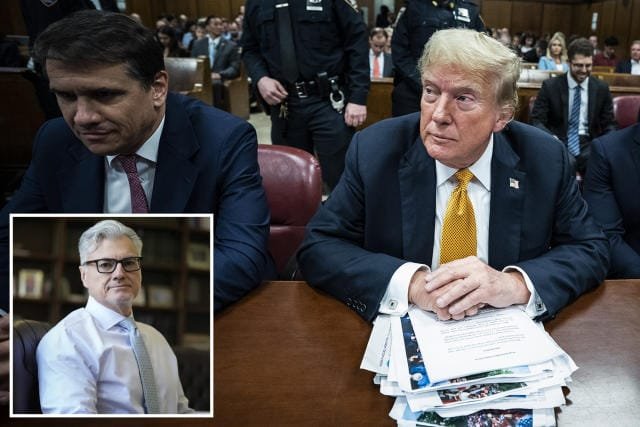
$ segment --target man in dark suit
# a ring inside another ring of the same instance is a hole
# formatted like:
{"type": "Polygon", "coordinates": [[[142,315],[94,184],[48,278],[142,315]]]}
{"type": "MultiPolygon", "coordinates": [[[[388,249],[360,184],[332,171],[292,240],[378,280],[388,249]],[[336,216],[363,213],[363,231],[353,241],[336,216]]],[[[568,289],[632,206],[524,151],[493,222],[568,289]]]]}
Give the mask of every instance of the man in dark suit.
{"type": "Polygon", "coordinates": [[[205,56],[210,59],[211,73],[211,78],[213,86],[214,105],[218,107],[225,106],[223,81],[233,79],[240,75],[240,55],[238,47],[236,43],[223,37],[223,23],[221,18],[213,16],[208,16],[206,24],[208,35],[200,40],[195,41],[191,53],[191,57],[205,56]]]}
{"type": "Polygon", "coordinates": [[[630,52],[630,60],[620,61],[617,65],[615,71],[617,73],[627,73],[631,74],[640,75],[640,40],[634,40],[631,45],[630,52]]]}
{"type": "Polygon", "coordinates": [[[606,135],[593,141],[589,163],[584,185],[584,196],[596,221],[600,223],[609,239],[611,250],[611,264],[608,277],[615,278],[640,278],[640,198],[637,197],[640,186],[640,123],[606,135]]]}
{"type": "Polygon", "coordinates": [[[370,31],[369,40],[370,49],[369,50],[370,76],[372,78],[393,77],[393,66],[391,54],[384,52],[388,39],[388,34],[383,28],[375,27],[370,31]]]}
{"type": "Polygon", "coordinates": [[[245,122],[190,98],[167,93],[168,79],[164,66],[162,51],[152,32],[126,16],[93,10],[80,12],[51,25],[40,37],[36,47],[36,54],[45,66],[52,91],[56,96],[64,117],[44,123],[36,136],[32,161],[21,186],[0,214],[1,308],[8,307],[8,213],[25,212],[78,213],[213,213],[215,237],[214,252],[214,305],[216,311],[240,298],[272,272],[272,262],[268,253],[269,212],[257,162],[257,141],[254,129],[245,122]]]}
{"type": "Polygon", "coordinates": [[[607,84],[596,78],[590,78],[592,66],[592,54],[593,48],[587,39],[581,38],[573,41],[568,48],[570,72],[544,81],[536,99],[531,115],[531,124],[552,134],[565,143],[575,161],[576,171],[584,176],[590,149],[590,141],[594,138],[616,129],[613,111],[612,97],[607,84]],[[575,137],[576,144],[570,144],[570,124],[575,120],[577,125],[575,137]],[[580,87],[580,100],[576,109],[578,116],[572,114],[577,87],[580,87]]]}
{"type": "Polygon", "coordinates": [[[571,170],[567,151],[546,133],[527,125],[511,121],[517,100],[516,85],[520,71],[519,58],[509,49],[487,35],[466,29],[449,29],[436,32],[426,46],[420,62],[423,91],[420,113],[380,122],[356,134],[348,152],[345,171],[336,189],[308,225],[306,237],[297,257],[307,282],[330,293],[370,321],[380,312],[402,316],[411,303],[436,313],[440,319],[459,319],[474,314],[485,305],[500,307],[523,303],[529,316],[547,320],[584,292],[597,286],[604,279],[608,264],[608,241],[588,213],[571,170]],[[469,219],[451,229],[462,213],[469,219]]]}

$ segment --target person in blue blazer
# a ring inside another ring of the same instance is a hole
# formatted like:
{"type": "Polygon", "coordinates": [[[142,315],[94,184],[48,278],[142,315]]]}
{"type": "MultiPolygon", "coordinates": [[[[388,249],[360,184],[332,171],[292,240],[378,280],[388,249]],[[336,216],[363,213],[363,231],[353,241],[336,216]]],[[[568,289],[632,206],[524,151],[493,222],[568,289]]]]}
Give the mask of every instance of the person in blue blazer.
{"type": "Polygon", "coordinates": [[[379,313],[403,315],[411,304],[436,313],[440,319],[460,319],[474,314],[485,305],[502,307],[521,303],[531,317],[544,320],[552,317],[583,293],[598,286],[605,277],[609,259],[609,244],[602,230],[589,215],[572,171],[567,150],[555,138],[529,125],[511,121],[517,101],[516,84],[520,71],[519,60],[511,50],[485,34],[459,28],[437,31],[426,45],[420,64],[423,89],[421,112],[379,122],[356,134],[347,153],[345,172],[335,190],[308,224],[305,239],[297,256],[302,273],[310,285],[328,292],[370,322],[379,313]],[[470,256],[444,263],[439,260],[445,242],[441,238],[447,202],[458,183],[453,174],[465,169],[474,175],[465,190],[473,208],[477,242],[470,256]]]}
{"type": "Polygon", "coordinates": [[[126,16],[93,10],[80,12],[54,24],[41,35],[36,46],[36,52],[46,69],[51,89],[58,99],[64,117],[46,122],[35,137],[32,160],[20,187],[0,214],[1,308],[8,308],[8,225],[10,213],[42,212],[59,213],[214,213],[214,306],[215,312],[240,298],[266,278],[276,274],[267,247],[270,217],[257,161],[257,139],[254,129],[244,121],[190,98],[167,92],[168,84],[161,48],[151,32],[126,16]],[[119,155],[135,153],[136,175],[133,181],[120,162],[119,155]],[[135,211],[139,199],[132,197],[141,186],[146,209],[135,211]]]}
{"type": "Polygon", "coordinates": [[[584,183],[584,196],[596,221],[602,225],[611,245],[611,264],[608,277],[615,278],[640,278],[640,198],[637,197],[640,186],[640,123],[612,133],[592,141],[591,154],[584,183]]]}

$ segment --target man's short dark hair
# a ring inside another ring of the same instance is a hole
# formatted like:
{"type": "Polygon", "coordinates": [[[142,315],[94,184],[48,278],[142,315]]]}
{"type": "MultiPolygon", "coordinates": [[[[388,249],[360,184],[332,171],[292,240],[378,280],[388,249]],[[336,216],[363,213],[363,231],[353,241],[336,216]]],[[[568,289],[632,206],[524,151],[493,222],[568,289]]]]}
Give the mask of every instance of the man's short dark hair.
{"type": "Polygon", "coordinates": [[[605,46],[609,46],[612,47],[620,45],[618,39],[614,36],[610,36],[606,38],[605,37],[604,44],[605,46]]]}
{"type": "Polygon", "coordinates": [[[568,57],[570,61],[577,55],[581,55],[587,57],[593,57],[593,47],[591,43],[585,38],[577,38],[569,45],[568,50],[568,57]]]}
{"type": "Polygon", "coordinates": [[[375,36],[382,35],[386,40],[388,37],[388,35],[385,29],[380,27],[373,27],[370,32],[369,37],[372,38],[375,36]]]}
{"type": "Polygon", "coordinates": [[[158,72],[164,69],[163,48],[154,37],[154,33],[128,16],[123,14],[93,10],[84,10],[75,13],[50,25],[38,38],[34,46],[34,58],[46,71],[46,60],[51,59],[58,60],[67,65],[80,66],[125,64],[129,75],[140,82],[145,89],[150,88],[158,72]]]}

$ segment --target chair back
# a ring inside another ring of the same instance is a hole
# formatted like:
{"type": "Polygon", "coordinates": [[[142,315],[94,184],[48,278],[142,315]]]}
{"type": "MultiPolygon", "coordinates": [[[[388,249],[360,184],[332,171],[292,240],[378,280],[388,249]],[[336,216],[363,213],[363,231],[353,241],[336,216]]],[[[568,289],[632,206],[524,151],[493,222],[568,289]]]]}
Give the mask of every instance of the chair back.
{"type": "Polygon", "coordinates": [[[182,346],[172,348],[177,359],[179,375],[180,379],[185,395],[189,400],[189,407],[197,411],[210,411],[210,389],[211,379],[209,351],[205,350],[197,349],[190,347],[182,346]]]}
{"type": "Polygon", "coordinates": [[[36,357],[36,349],[41,339],[51,327],[49,323],[26,319],[14,321],[13,332],[13,394],[12,398],[14,413],[41,413],[39,396],[38,375],[36,357]]]}
{"type": "Polygon", "coordinates": [[[284,273],[288,263],[295,254],[303,239],[306,225],[320,205],[322,196],[322,182],[320,165],[316,158],[307,152],[293,147],[260,144],[258,148],[258,160],[271,215],[269,243],[269,250],[275,262],[278,273],[281,279],[292,279],[284,273]]]}
{"type": "Polygon", "coordinates": [[[638,121],[640,106],[640,95],[625,95],[623,96],[617,96],[613,98],[613,102],[614,116],[620,130],[621,129],[633,125],[638,121]]]}
{"type": "Polygon", "coordinates": [[[204,57],[200,58],[164,57],[165,67],[169,77],[169,90],[175,92],[194,97],[212,106],[212,87],[211,82],[209,60],[204,57]]]}

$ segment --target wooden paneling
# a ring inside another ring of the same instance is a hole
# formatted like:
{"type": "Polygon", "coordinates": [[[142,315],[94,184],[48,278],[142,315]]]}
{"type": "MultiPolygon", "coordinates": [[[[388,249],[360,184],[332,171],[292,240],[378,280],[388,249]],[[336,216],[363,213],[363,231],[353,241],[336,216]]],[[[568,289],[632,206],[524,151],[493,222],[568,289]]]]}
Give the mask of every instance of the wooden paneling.
{"type": "Polygon", "coordinates": [[[8,34],[27,35],[27,32],[21,11],[19,0],[4,0],[0,2],[0,33],[8,34]]]}
{"type": "MultiPolygon", "coordinates": [[[[631,41],[632,23],[635,22],[635,27],[638,27],[638,21],[633,21],[631,20],[633,4],[627,0],[616,0],[616,9],[614,23],[615,32],[614,33],[619,39],[620,44],[616,51],[616,55],[620,58],[629,58],[629,49],[631,41]]],[[[640,8],[640,4],[637,4],[635,9],[640,8]]]]}
{"type": "MultiPolygon", "coordinates": [[[[615,27],[615,22],[616,0],[608,0],[602,3],[602,15],[600,23],[600,29],[605,37],[617,34],[620,29],[615,27]]],[[[604,39],[602,37],[601,43],[604,39]]]]}
{"type": "Polygon", "coordinates": [[[542,23],[543,13],[543,6],[541,3],[532,1],[514,3],[511,13],[511,23],[509,27],[511,30],[511,34],[526,32],[537,34],[542,23]]]}
{"type": "Polygon", "coordinates": [[[543,18],[541,30],[541,34],[547,33],[552,34],[558,31],[563,31],[568,38],[569,32],[571,29],[571,13],[572,7],[571,5],[557,4],[544,4],[543,11],[543,18]]]}
{"type": "Polygon", "coordinates": [[[493,28],[502,28],[504,27],[511,28],[511,19],[512,1],[500,0],[484,0],[481,11],[481,15],[485,23],[486,27],[493,28]]]}
{"type": "Polygon", "coordinates": [[[598,31],[600,27],[601,13],[601,4],[581,4],[573,6],[572,15],[572,24],[569,34],[577,34],[586,37],[594,33],[598,36],[600,42],[603,38],[598,31]],[[595,32],[591,30],[592,13],[597,11],[599,15],[598,22],[598,26],[595,32]]]}

